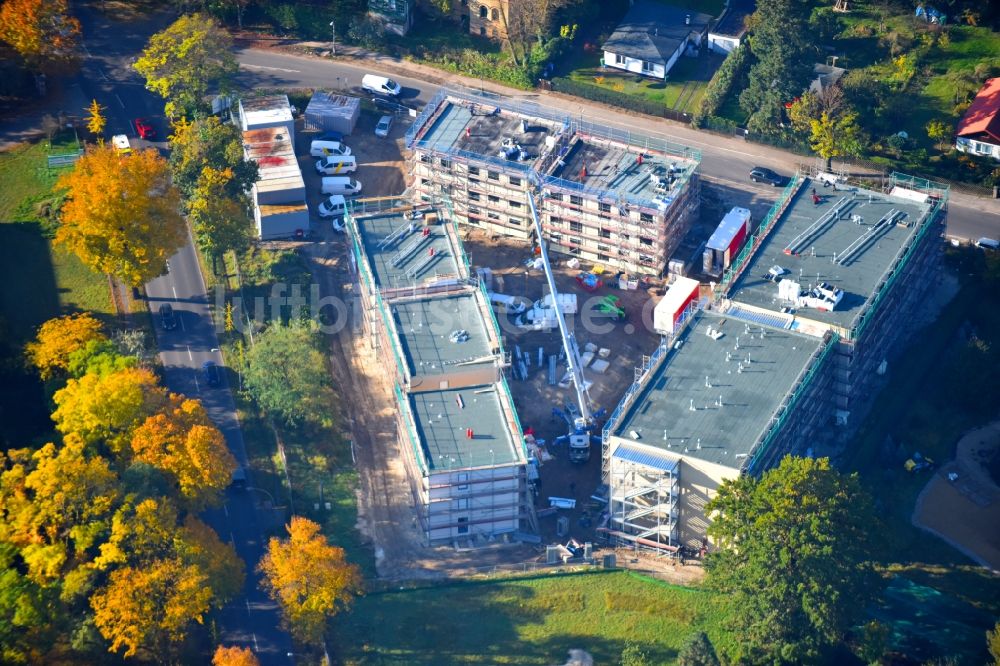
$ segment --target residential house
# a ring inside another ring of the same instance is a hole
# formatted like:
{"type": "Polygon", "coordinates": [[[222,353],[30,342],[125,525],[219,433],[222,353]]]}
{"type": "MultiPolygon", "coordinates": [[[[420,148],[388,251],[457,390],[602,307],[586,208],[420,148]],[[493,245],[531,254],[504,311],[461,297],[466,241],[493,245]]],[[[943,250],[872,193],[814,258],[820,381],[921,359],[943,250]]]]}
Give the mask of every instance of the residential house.
{"type": "Polygon", "coordinates": [[[681,55],[695,56],[706,37],[712,17],[686,9],[662,4],[648,0],[640,0],[635,3],[603,46],[604,55],[603,65],[659,79],[666,79],[670,71],[681,55]]]}
{"type": "Polygon", "coordinates": [[[741,43],[747,31],[746,25],[747,19],[756,10],[756,0],[730,0],[719,21],[708,33],[708,46],[709,50],[716,53],[727,54],[736,49],[741,43]]]}
{"type": "Polygon", "coordinates": [[[960,121],[956,130],[956,150],[972,154],[991,157],[996,160],[1000,160],[1000,77],[987,80],[960,121]]]}

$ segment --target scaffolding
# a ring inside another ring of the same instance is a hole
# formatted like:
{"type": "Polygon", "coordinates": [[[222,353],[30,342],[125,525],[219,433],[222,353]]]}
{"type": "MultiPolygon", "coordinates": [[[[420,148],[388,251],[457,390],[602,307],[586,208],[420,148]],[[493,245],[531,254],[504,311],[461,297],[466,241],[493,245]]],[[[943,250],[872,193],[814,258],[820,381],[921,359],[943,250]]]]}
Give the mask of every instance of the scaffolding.
{"type": "Polygon", "coordinates": [[[679,494],[680,459],[640,447],[622,443],[611,456],[610,477],[610,523],[615,531],[623,534],[617,539],[641,544],[643,539],[657,545],[672,546],[677,545],[678,500],[679,494]]]}

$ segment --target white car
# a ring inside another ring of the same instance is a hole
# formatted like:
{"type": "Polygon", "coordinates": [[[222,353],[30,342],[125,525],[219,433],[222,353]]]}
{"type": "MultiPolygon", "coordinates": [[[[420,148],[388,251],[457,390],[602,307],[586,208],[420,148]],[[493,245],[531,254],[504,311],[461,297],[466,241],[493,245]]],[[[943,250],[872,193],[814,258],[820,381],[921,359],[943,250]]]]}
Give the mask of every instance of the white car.
{"type": "Polygon", "coordinates": [[[375,134],[380,137],[388,137],[392,125],[393,117],[389,115],[384,115],[379,120],[375,128],[375,134]]]}
{"type": "Polygon", "coordinates": [[[320,218],[343,217],[346,212],[346,201],[343,195],[331,195],[320,203],[317,208],[317,213],[320,218]]]}

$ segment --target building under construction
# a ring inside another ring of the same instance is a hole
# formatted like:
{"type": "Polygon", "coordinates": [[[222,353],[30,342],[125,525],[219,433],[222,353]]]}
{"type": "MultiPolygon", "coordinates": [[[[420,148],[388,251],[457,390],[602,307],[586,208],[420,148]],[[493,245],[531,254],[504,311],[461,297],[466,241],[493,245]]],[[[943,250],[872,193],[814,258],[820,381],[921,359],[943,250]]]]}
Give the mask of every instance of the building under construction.
{"type": "Polygon", "coordinates": [[[698,548],[707,545],[705,505],[724,480],[768,470],[786,454],[809,455],[846,440],[863,418],[896,350],[916,331],[913,322],[928,291],[940,274],[941,238],[949,193],[945,185],[893,174],[882,192],[830,185],[797,176],[724,275],[711,302],[692,303],[678,329],[637,372],[637,378],[603,429],[603,473],[610,486],[610,523],[606,531],[617,541],[670,550],[683,546],[698,548]]]}
{"type": "Polygon", "coordinates": [[[504,98],[442,90],[427,104],[406,135],[413,189],[426,198],[443,197],[452,202],[458,221],[482,228],[490,233],[531,240],[534,231],[526,198],[535,196],[550,250],[630,273],[662,275],[668,262],[699,210],[699,183],[695,172],[701,158],[698,151],[660,139],[566,116],[532,103],[517,102],[504,98]]]}
{"type": "Polygon", "coordinates": [[[347,218],[354,266],[357,272],[364,333],[393,382],[397,406],[396,429],[420,522],[429,543],[534,530],[533,505],[528,494],[527,459],[523,436],[503,372],[506,362],[498,327],[482,285],[471,272],[448,205],[430,202],[416,206],[399,198],[355,201],[347,218]]]}

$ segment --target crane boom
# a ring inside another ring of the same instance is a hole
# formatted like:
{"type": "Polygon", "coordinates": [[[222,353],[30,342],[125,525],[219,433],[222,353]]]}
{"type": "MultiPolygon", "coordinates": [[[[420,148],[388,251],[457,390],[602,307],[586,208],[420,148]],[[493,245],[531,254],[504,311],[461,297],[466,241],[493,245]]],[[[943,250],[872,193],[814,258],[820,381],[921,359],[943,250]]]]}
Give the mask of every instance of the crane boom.
{"type": "Polygon", "coordinates": [[[558,292],[545,245],[540,219],[538,215],[533,196],[528,195],[528,202],[536,233],[545,274],[552,297],[552,301],[567,359],[567,366],[575,388],[579,410],[579,420],[583,422],[577,424],[577,429],[581,430],[592,423],[593,416],[577,345],[574,334],[567,327],[564,316],[559,305],[558,292]]]}

